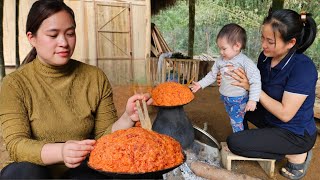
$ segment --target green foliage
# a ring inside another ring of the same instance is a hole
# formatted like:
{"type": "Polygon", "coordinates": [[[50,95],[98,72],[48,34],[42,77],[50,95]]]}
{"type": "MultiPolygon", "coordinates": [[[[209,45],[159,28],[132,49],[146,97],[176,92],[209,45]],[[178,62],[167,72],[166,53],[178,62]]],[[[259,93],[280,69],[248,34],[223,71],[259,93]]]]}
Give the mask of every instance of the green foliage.
{"type": "Polygon", "coordinates": [[[291,0],[284,3],[285,8],[292,9],[298,12],[305,11],[308,13],[312,13],[312,17],[315,19],[317,26],[317,35],[315,40],[313,44],[307,49],[306,54],[310,56],[312,58],[316,65],[319,71],[320,69],[320,22],[320,13],[319,9],[320,5],[320,1],[308,0],[291,0]]]}
{"type": "MultiPolygon", "coordinates": [[[[230,23],[237,23],[246,29],[248,38],[247,46],[245,52],[251,59],[256,59],[261,51],[260,38],[260,26],[272,3],[272,0],[196,0],[196,20],[195,37],[194,54],[197,55],[203,53],[207,53],[213,55],[219,53],[216,44],[216,35],[223,25],[230,23]]],[[[180,0],[175,6],[170,9],[160,12],[157,16],[153,16],[152,20],[160,30],[163,36],[171,49],[176,52],[181,52],[187,55],[188,49],[188,3],[184,0],[180,0]]],[[[317,7],[320,7],[320,2],[312,0],[286,0],[284,4],[284,8],[292,9],[298,12],[305,10],[312,13],[318,25],[318,31],[320,28],[320,12],[317,7]]],[[[314,43],[306,52],[314,61],[320,69],[320,37],[318,35],[314,43]]]]}

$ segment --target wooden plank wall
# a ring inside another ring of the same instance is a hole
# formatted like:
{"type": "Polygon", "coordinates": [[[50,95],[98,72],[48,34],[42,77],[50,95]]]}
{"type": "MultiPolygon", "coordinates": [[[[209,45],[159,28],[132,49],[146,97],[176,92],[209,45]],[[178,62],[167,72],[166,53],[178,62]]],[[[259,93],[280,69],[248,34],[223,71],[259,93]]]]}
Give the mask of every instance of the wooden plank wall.
{"type": "Polygon", "coordinates": [[[96,46],[95,19],[95,15],[93,10],[94,8],[94,3],[93,1],[71,0],[65,0],[64,2],[73,9],[75,15],[77,27],[76,29],[77,39],[77,44],[72,58],[76,59],[80,61],[88,63],[88,64],[97,65],[96,58],[97,60],[96,51],[96,46]]]}
{"type": "MultiPolygon", "coordinates": [[[[77,27],[76,31],[77,35],[77,43],[73,58],[93,65],[97,65],[96,37],[95,20],[95,8],[94,4],[100,2],[129,3],[132,7],[132,20],[133,28],[132,26],[133,42],[132,41],[134,59],[144,59],[148,56],[150,49],[148,50],[146,45],[149,35],[145,35],[151,32],[147,27],[146,22],[150,22],[150,18],[146,12],[146,0],[65,0],[63,1],[74,10],[76,18],[77,27]]],[[[5,65],[14,65],[15,63],[15,0],[4,0],[4,47],[5,65]]],[[[36,0],[20,0],[19,23],[19,46],[20,60],[21,62],[31,49],[31,47],[25,35],[25,27],[28,13],[31,6],[36,0]]]]}
{"type": "Polygon", "coordinates": [[[98,61],[103,60],[107,60],[111,59],[118,60],[132,59],[132,33],[131,17],[132,17],[130,9],[131,5],[127,3],[108,3],[104,2],[102,3],[97,3],[95,7],[96,19],[97,47],[97,51],[98,61]]]}
{"type": "MultiPolygon", "coordinates": [[[[3,43],[5,64],[8,65],[15,65],[15,56],[16,48],[15,43],[16,39],[15,32],[15,6],[16,0],[4,0],[4,5],[3,28],[3,43]]],[[[25,33],[26,19],[27,21],[27,14],[31,6],[35,0],[22,0],[24,1],[20,1],[19,12],[20,13],[19,18],[19,43],[20,47],[19,48],[21,62],[30,50],[31,46],[27,40],[25,33]]]]}
{"type": "Polygon", "coordinates": [[[101,32],[97,32],[98,65],[107,75],[111,83],[116,85],[141,84],[146,84],[146,67],[145,62],[146,52],[151,52],[146,50],[146,39],[147,33],[146,22],[146,5],[141,3],[144,1],[132,2],[123,2],[109,1],[107,2],[101,2],[96,5],[96,13],[100,13],[101,15],[96,16],[96,28],[101,32]],[[106,41],[101,43],[104,38],[106,41]],[[107,48],[107,43],[110,48],[107,48]],[[128,7],[130,10],[128,13],[128,7]],[[118,32],[124,32],[122,33],[116,33],[118,32]]]}
{"type": "Polygon", "coordinates": [[[144,85],[151,84],[150,73],[148,69],[149,65],[148,61],[144,59],[136,59],[132,61],[130,60],[99,60],[98,67],[102,69],[103,69],[112,85],[144,85]]]}
{"type": "MultiPolygon", "coordinates": [[[[15,7],[10,5],[8,2],[9,1],[4,1],[4,6],[3,13],[6,14],[11,14],[11,16],[4,16],[3,19],[3,29],[4,27],[3,36],[3,45],[9,47],[10,47],[14,46],[15,42],[15,34],[8,31],[6,31],[6,27],[16,26],[15,25],[15,14],[10,13],[13,12],[15,12],[15,7]]],[[[5,46],[4,49],[4,57],[8,57],[4,59],[6,59],[6,64],[10,65],[14,65],[15,63],[15,51],[9,51],[5,46]]]]}

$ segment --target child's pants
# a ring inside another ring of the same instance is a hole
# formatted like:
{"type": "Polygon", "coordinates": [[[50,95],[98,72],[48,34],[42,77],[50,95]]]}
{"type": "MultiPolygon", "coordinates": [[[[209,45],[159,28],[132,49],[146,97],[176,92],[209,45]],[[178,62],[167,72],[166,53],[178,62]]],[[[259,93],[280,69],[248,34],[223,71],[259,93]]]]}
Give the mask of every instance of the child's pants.
{"type": "Polygon", "coordinates": [[[231,125],[233,130],[233,132],[238,132],[244,130],[243,121],[245,113],[245,109],[247,101],[248,101],[248,97],[247,95],[243,96],[233,97],[229,97],[221,95],[221,99],[223,100],[226,111],[228,114],[230,118],[231,125]]]}

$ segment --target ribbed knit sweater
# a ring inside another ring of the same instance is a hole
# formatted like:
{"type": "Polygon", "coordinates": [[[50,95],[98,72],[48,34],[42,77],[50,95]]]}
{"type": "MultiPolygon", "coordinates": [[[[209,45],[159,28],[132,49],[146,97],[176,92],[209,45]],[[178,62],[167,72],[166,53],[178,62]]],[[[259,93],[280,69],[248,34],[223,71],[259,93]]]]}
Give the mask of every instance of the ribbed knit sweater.
{"type": "Polygon", "coordinates": [[[220,70],[222,80],[219,88],[219,92],[224,96],[231,97],[243,96],[249,94],[244,88],[232,85],[233,82],[237,81],[231,77],[230,74],[233,74],[232,69],[242,68],[245,72],[249,81],[250,86],[249,95],[249,100],[258,102],[260,97],[261,89],[261,79],[260,72],[255,63],[249,58],[241,52],[230,60],[225,60],[220,57],[216,60],[211,70],[204,78],[199,81],[200,87],[204,88],[208,86],[216,81],[217,74],[220,70]],[[231,70],[228,66],[232,66],[231,70]]]}
{"type": "Polygon", "coordinates": [[[102,70],[96,67],[74,60],[70,60],[67,64],[62,67],[56,67],[43,64],[40,60],[36,59],[30,63],[23,66],[19,69],[5,77],[2,84],[0,95],[0,118],[2,134],[5,141],[6,147],[10,155],[11,160],[17,162],[26,161],[42,165],[41,154],[41,150],[45,143],[65,142],[68,140],[81,140],[89,138],[98,138],[104,134],[111,132],[112,125],[117,119],[117,115],[113,100],[112,90],[110,84],[102,70]]]}

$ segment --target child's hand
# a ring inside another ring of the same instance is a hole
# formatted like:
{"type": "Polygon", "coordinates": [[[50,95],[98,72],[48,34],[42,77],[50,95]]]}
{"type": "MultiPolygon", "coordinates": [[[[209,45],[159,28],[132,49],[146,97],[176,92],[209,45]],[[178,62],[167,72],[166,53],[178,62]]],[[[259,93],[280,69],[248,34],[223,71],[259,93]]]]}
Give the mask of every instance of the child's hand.
{"type": "Polygon", "coordinates": [[[194,81],[193,81],[191,85],[189,87],[193,93],[197,92],[201,87],[199,83],[194,81]]]}
{"type": "Polygon", "coordinates": [[[257,102],[250,100],[249,100],[246,105],[245,112],[250,111],[254,111],[256,108],[257,102]]]}

